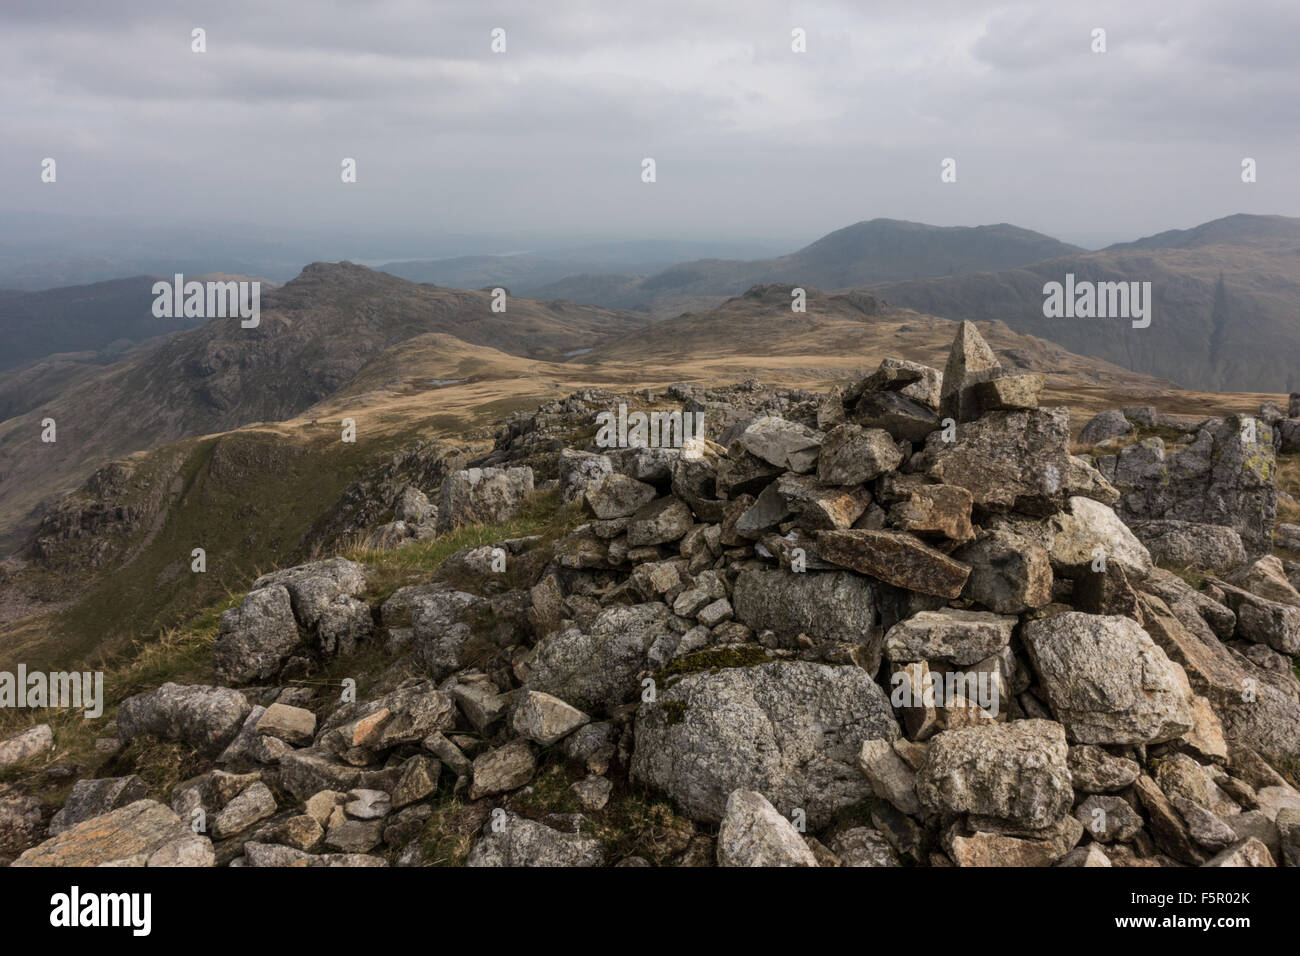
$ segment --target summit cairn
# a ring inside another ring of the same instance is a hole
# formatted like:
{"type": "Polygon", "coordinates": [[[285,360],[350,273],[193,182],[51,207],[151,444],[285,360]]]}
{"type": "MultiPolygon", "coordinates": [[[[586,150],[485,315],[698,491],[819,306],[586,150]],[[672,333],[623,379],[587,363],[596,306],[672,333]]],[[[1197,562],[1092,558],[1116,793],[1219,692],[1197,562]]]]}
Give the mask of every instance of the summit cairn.
{"type": "Polygon", "coordinates": [[[76,824],[24,854],[23,864],[133,860],[245,866],[475,865],[972,866],[1296,865],[1300,860],[1300,687],[1287,656],[1300,648],[1300,565],[1255,554],[1261,535],[1217,491],[1243,487],[1253,508],[1275,501],[1272,428],[1231,417],[1202,424],[1192,446],[1163,460],[1206,465],[1161,481],[1159,450],[1138,443],[1089,458],[1071,454],[1069,410],[1038,406],[1044,377],[1004,370],[972,322],[960,323],[944,372],[892,358],[829,396],[747,384],[622,395],[591,388],[511,418],[487,453],[442,469],[418,492],[439,503],[439,527],[479,523],[479,541],[421,575],[405,563],[396,591],[391,570],[323,562],[266,575],[220,625],[211,686],[166,686],[119,704],[121,739],[167,734],[216,757],[158,805],[138,799],[126,780],[77,791],[76,824]],[[639,402],[708,413],[720,430],[692,457],[675,448],[602,449],[587,438],[602,411],[639,402]],[[1160,567],[1146,540],[1164,556],[1206,554],[1215,566],[1200,588],[1160,567]],[[495,521],[509,527],[554,501],[537,534],[493,541],[495,521]],[[197,808],[221,825],[173,849],[197,808]],[[360,668],[350,700],[314,673],[346,674],[360,668]],[[1219,532],[1189,526],[1220,518],[1219,532]]]}

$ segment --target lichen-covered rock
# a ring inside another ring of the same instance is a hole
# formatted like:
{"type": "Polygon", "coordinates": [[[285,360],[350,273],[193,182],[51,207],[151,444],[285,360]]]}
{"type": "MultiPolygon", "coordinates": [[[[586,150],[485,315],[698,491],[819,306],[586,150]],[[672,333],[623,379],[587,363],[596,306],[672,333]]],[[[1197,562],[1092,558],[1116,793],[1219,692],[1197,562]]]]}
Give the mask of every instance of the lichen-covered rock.
{"type": "Polygon", "coordinates": [[[1094,573],[1100,557],[1107,564],[1119,565],[1130,579],[1140,581],[1151,572],[1152,560],[1149,551],[1109,507],[1090,498],[1075,497],[1068,499],[1066,511],[1051,518],[1048,524],[1049,539],[1048,552],[1054,569],[1065,576],[1074,577],[1094,573]]]}
{"type": "Polygon", "coordinates": [[[1175,739],[1192,729],[1193,723],[1186,677],[1138,624],[1129,618],[1069,612],[1025,624],[1023,638],[1051,711],[1077,742],[1099,744],[1153,743],[1175,739]]]}
{"type": "Polygon", "coordinates": [[[1087,744],[1069,747],[1068,762],[1075,790],[1087,793],[1109,793],[1125,789],[1135,781],[1141,772],[1140,766],[1136,761],[1112,755],[1099,747],[1087,744]]]}
{"type": "Polygon", "coordinates": [[[838,833],[830,842],[829,849],[837,856],[844,867],[896,867],[900,865],[897,854],[882,831],[866,827],[856,827],[838,833]]]}
{"type": "Polygon", "coordinates": [[[534,476],[531,467],[473,468],[451,473],[444,479],[439,495],[437,525],[438,532],[442,533],[464,525],[483,525],[500,524],[516,516],[534,489],[534,476]]]}
{"type": "Polygon", "coordinates": [[[562,700],[549,694],[533,691],[525,691],[520,699],[512,716],[512,726],[515,732],[543,746],[550,746],[589,722],[590,717],[562,700]]]}
{"type": "Polygon", "coordinates": [[[1176,617],[1162,599],[1145,593],[1141,598],[1145,630],[1175,663],[1182,665],[1195,692],[1205,696],[1222,723],[1224,735],[1247,746],[1272,759],[1293,759],[1300,755],[1300,702],[1296,696],[1293,677],[1260,668],[1225,646],[1207,624],[1191,616],[1176,617]]]}
{"type": "Polygon", "coordinates": [[[605,851],[597,838],[576,833],[568,833],[506,811],[503,818],[491,820],[484,826],[481,837],[471,850],[466,863],[471,867],[578,867],[601,866],[606,862],[605,851]]]}
{"type": "Polygon", "coordinates": [[[280,584],[255,589],[247,594],[238,608],[232,608],[222,613],[217,637],[213,645],[213,663],[216,680],[229,684],[244,684],[273,677],[300,645],[300,635],[293,611],[289,592],[280,584]]]}
{"type": "Polygon", "coordinates": [[[366,585],[365,567],[340,556],[278,571],[259,577],[253,584],[253,589],[284,587],[290,596],[294,613],[302,626],[309,629],[316,627],[325,609],[340,598],[354,597],[362,592],[366,585]]]}
{"type": "Polygon", "coordinates": [[[975,390],[978,384],[989,381],[1000,373],[1001,367],[994,354],[974,324],[968,321],[962,321],[949,353],[942,379],[939,413],[942,418],[951,418],[960,423],[967,422],[979,416],[981,409],[975,390]]]}
{"type": "Polygon", "coordinates": [[[43,831],[41,805],[35,797],[10,790],[8,787],[0,787],[0,854],[16,854],[30,847],[39,841],[43,831]]]}
{"type": "Polygon", "coordinates": [[[73,867],[115,865],[140,866],[177,865],[212,866],[215,861],[211,843],[206,837],[198,836],[167,807],[152,800],[140,800],[126,806],[81,822],[23,853],[12,865],[17,867],[42,866],[73,867]]]}
{"type": "Polygon", "coordinates": [[[362,749],[369,755],[377,755],[398,746],[418,743],[432,733],[449,730],[456,722],[456,706],[449,694],[438,688],[430,681],[419,681],[370,700],[346,703],[335,710],[323,724],[317,740],[318,746],[332,753],[347,757],[362,749]]]}
{"type": "Polygon", "coordinates": [[[661,603],[606,608],[587,628],[573,627],[543,639],[536,648],[526,684],[527,688],[550,694],[585,711],[609,709],[634,698],[640,690],[636,676],[647,664],[647,652],[657,639],[666,632],[670,611],[661,603]]]}
{"type": "MultiPolygon", "coordinates": [[[[991,832],[977,828],[967,834],[957,824],[945,830],[943,846],[952,860],[958,867],[1049,867],[1066,856],[1083,834],[1083,826],[1074,818],[1068,815],[1044,831],[1003,832],[999,830],[991,832]]],[[[981,826],[988,820],[981,818],[981,826]]]]}
{"type": "MultiPolygon", "coordinates": [[[[481,619],[487,613],[486,602],[472,594],[434,585],[411,598],[410,615],[413,642],[418,656],[434,677],[440,679],[461,667],[463,657],[472,646],[475,636],[474,622],[481,619]]],[[[388,615],[388,603],[384,613],[388,615]]]]}
{"type": "Polygon", "coordinates": [[[1069,459],[1069,468],[1066,484],[1066,493],[1068,497],[1084,497],[1093,499],[1111,507],[1115,507],[1122,495],[1090,461],[1072,454],[1069,459]]]}
{"type": "Polygon", "coordinates": [[[810,472],[816,465],[821,444],[825,436],[820,432],[797,423],[773,416],[764,416],[751,423],[737,439],[744,450],[778,468],[798,473],[810,472]]]}
{"type": "Polygon", "coordinates": [[[117,718],[118,736],[123,743],[129,743],[139,736],[150,735],[160,739],[181,741],[204,753],[217,753],[235,738],[251,708],[244,694],[230,688],[201,685],[181,685],[169,682],[154,691],[129,697],[119,707],[117,718]]]}
{"type": "Polygon", "coordinates": [[[1078,437],[1078,442],[1083,445],[1095,445],[1105,440],[1125,436],[1135,428],[1120,409],[1108,409],[1097,414],[1085,424],[1078,437]]]}
{"type": "Polygon", "coordinates": [[[1276,867],[1277,865],[1266,845],[1254,837],[1249,837],[1226,848],[1203,865],[1210,867],[1276,867]]]}
{"type": "Polygon", "coordinates": [[[992,412],[957,428],[955,441],[945,441],[942,430],[929,435],[923,448],[908,465],[938,482],[960,486],[971,492],[976,507],[993,512],[1016,511],[1033,515],[1049,515],[1060,510],[1065,500],[1065,485],[1069,470],[1069,414],[1065,407],[1009,412],[992,412]]]}
{"type": "Polygon", "coordinates": [[[0,741],[0,769],[11,766],[34,755],[51,749],[54,745],[54,737],[49,724],[39,724],[13,734],[0,741]]]}
{"type": "Polygon", "coordinates": [[[954,598],[960,594],[970,571],[968,566],[954,560],[909,534],[880,530],[853,529],[838,531],[820,531],[816,533],[817,554],[825,560],[873,577],[893,586],[925,594],[954,598]]]}
{"type": "Polygon", "coordinates": [[[1073,798],[1064,727],[1047,720],[1029,719],[1002,724],[993,723],[944,731],[931,740],[925,761],[917,775],[917,794],[923,806],[938,812],[975,814],[1007,820],[1030,828],[1042,828],[1057,823],[1071,806],[1073,798]]]}
{"type": "Polygon", "coordinates": [[[782,816],[761,793],[737,789],[728,797],[720,825],[717,844],[718,865],[724,867],[814,867],[818,864],[813,853],[789,820],[782,816]]]}
{"type": "Polygon", "coordinates": [[[1225,571],[1244,564],[1247,557],[1239,534],[1232,527],[1175,520],[1130,521],[1129,527],[1148,550],[1154,561],[1179,567],[1192,567],[1217,571],[1225,571]]]}
{"type": "Polygon", "coordinates": [[[812,830],[827,824],[836,810],[858,803],[872,793],[856,764],[863,740],[894,739],[899,731],[885,694],[862,669],[801,662],[774,662],[691,674],[659,690],[656,701],[642,703],[637,714],[631,772],[636,779],[669,795],[690,817],[716,822],[722,818],[729,795],[736,789],[756,790],[784,814],[801,807],[812,830]]]}
{"type": "Polygon", "coordinates": [[[818,478],[824,485],[837,486],[861,485],[897,468],[903,459],[903,454],[893,437],[882,429],[869,429],[849,422],[836,427],[827,434],[822,444],[818,464],[818,478]]]}
{"type": "Polygon", "coordinates": [[[1047,549],[1031,537],[1003,529],[992,529],[981,534],[975,541],[951,554],[954,559],[970,566],[971,570],[962,593],[964,597],[999,614],[1018,614],[1030,609],[1042,607],[1050,602],[1054,577],[1047,549]]]}
{"type": "Polygon", "coordinates": [[[135,802],[146,797],[148,788],[142,778],[133,774],[125,777],[85,779],[76,782],[63,807],[51,819],[48,832],[51,837],[79,823],[135,802]]]}
{"type": "Polygon", "coordinates": [[[933,611],[922,611],[893,626],[886,634],[884,649],[886,657],[893,662],[930,661],[945,661],[959,665],[971,665],[997,654],[1008,645],[1018,621],[1016,617],[944,607],[933,611]]]}
{"type": "Polygon", "coordinates": [[[612,461],[606,456],[564,447],[561,451],[558,465],[559,477],[558,481],[561,500],[565,505],[583,499],[587,489],[614,471],[612,461]]]}
{"type": "Polygon", "coordinates": [[[923,536],[936,537],[956,542],[965,542],[975,537],[971,522],[972,497],[969,491],[958,486],[937,484],[939,485],[922,485],[914,489],[907,500],[895,504],[891,507],[889,517],[891,524],[900,530],[923,536]]]}
{"type": "Polygon", "coordinates": [[[212,834],[214,838],[221,839],[243,832],[256,823],[274,815],[277,809],[277,805],[274,796],[264,783],[258,781],[253,783],[229,801],[221,810],[212,821],[212,834]]]}
{"type": "Polygon", "coordinates": [[[597,519],[610,520],[632,516],[637,510],[653,501],[659,494],[653,486],[619,473],[611,473],[600,477],[587,486],[584,497],[589,508],[597,519]]]}
{"type": "Polygon", "coordinates": [[[873,658],[878,664],[883,633],[879,623],[879,587],[864,578],[845,572],[818,572],[791,573],[782,569],[752,568],[742,571],[736,578],[733,595],[734,617],[757,632],[771,630],[780,646],[794,647],[799,634],[805,634],[817,643],[863,644],[866,656],[865,667],[873,658]]]}
{"type": "Polygon", "coordinates": [[[1230,527],[1237,531],[1248,553],[1268,552],[1277,508],[1277,464],[1270,427],[1261,421],[1233,415],[1220,419],[1211,419],[1200,427],[1193,443],[1166,456],[1161,445],[1157,453],[1145,455],[1141,448],[1126,448],[1119,459],[1113,481],[1125,494],[1115,509],[1124,520],[1170,519],[1230,527]],[[1124,468],[1126,460],[1133,458],[1134,466],[1124,468]]]}
{"type": "Polygon", "coordinates": [[[273,703],[264,711],[255,728],[255,732],[260,735],[267,735],[281,739],[294,746],[303,746],[309,744],[314,737],[317,719],[311,711],[301,708],[278,703],[273,703]]]}
{"type": "MultiPolygon", "coordinates": [[[[781,477],[773,486],[788,508],[788,512],[794,515],[799,526],[807,530],[848,528],[859,518],[871,501],[870,493],[860,487],[826,487],[811,475],[787,475],[781,477]]],[[[768,493],[766,488],[759,500],[768,493]]]]}
{"type": "Polygon", "coordinates": [[[693,525],[693,516],[687,504],[671,495],[648,503],[638,509],[632,517],[627,529],[627,544],[631,547],[665,544],[679,540],[693,525]]]}
{"type": "Polygon", "coordinates": [[[1097,843],[1130,842],[1143,828],[1143,820],[1123,798],[1114,796],[1090,795],[1075,808],[1074,815],[1097,843]]]}

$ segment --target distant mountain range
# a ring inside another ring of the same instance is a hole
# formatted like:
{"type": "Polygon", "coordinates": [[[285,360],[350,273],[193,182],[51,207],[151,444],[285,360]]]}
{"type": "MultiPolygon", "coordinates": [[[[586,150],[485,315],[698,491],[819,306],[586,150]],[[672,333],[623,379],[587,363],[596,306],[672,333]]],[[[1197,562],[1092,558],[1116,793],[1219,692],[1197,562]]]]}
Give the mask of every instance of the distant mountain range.
{"type": "Polygon", "coordinates": [[[415,280],[471,287],[505,283],[518,293],[542,299],[560,298],[670,316],[690,307],[709,305],[761,283],[800,283],[826,289],[852,288],[883,280],[946,276],[1007,268],[1083,250],[1044,235],[1006,224],[972,227],[941,227],[889,219],[875,219],[840,229],[789,255],[751,260],[696,258],[645,275],[631,268],[616,269],[578,260],[543,260],[532,257],[469,257],[441,262],[395,263],[379,267],[384,271],[415,280]]]}
{"type": "Polygon", "coordinates": [[[1090,252],[1016,226],[940,227],[878,218],[841,229],[787,256],[744,261],[696,258],[644,276],[594,271],[536,284],[554,266],[531,272],[526,264],[493,257],[457,261],[476,286],[515,281],[514,291],[544,300],[560,299],[650,313],[657,319],[709,309],[755,285],[778,283],[832,290],[864,289],[893,305],[952,319],[1000,320],[1016,330],[1055,342],[1067,349],[1197,389],[1300,391],[1300,219],[1242,214],[1090,252]],[[1046,318],[1043,313],[1044,284],[1064,281],[1069,274],[1080,282],[1150,282],[1154,303],[1153,325],[1139,329],[1120,319],[1046,318]]]}
{"type": "Polygon", "coordinates": [[[1175,230],[1094,252],[1076,252],[1010,269],[926,280],[880,282],[869,286],[871,292],[897,305],[948,318],[999,319],[1016,330],[1054,341],[1066,348],[1201,390],[1300,391],[1300,219],[1275,216],[1234,215],[1186,230],[1175,230]],[[1155,305],[1149,328],[1138,329],[1121,319],[1057,319],[1043,317],[1044,283],[1064,280],[1069,273],[1078,281],[1150,282],[1155,305]]]}
{"type": "MultiPolygon", "coordinates": [[[[1061,373],[1073,366],[1097,388],[1127,380],[1123,370],[1201,390],[1237,390],[1281,395],[1300,386],[1300,219],[1241,215],[1089,252],[1010,225],[951,229],[880,219],[842,229],[788,256],[751,261],[696,259],[632,281],[613,276],[577,277],[544,286],[584,285],[605,307],[558,297],[534,300],[512,287],[506,312],[492,311],[492,293],[420,284],[350,263],[309,265],[287,285],[262,294],[262,325],[250,331],[219,318],[189,329],[185,320],[154,320],[150,276],[34,293],[0,291],[0,353],[8,370],[0,372],[0,544],[48,499],[74,487],[99,463],[168,442],[296,416],[331,397],[351,396],[364,405],[366,393],[421,375],[451,339],[525,361],[516,374],[535,375],[538,362],[622,375],[653,362],[707,370],[698,357],[727,355],[726,368],[753,356],[860,354],[880,335],[891,339],[893,351],[926,360],[925,350],[945,346],[951,335],[917,331],[919,319],[883,323],[882,313],[998,321],[1037,345],[1015,349],[1036,357],[1029,364],[1061,373]],[[1043,287],[1070,274],[1080,281],[1152,282],[1154,316],[1149,328],[1135,328],[1125,319],[1050,319],[1043,316],[1043,287]],[[670,322],[625,307],[629,295],[680,306],[670,322]],[[810,292],[808,314],[789,311],[790,288],[798,284],[810,292]],[[830,326],[824,311],[830,301],[862,324],[830,326]],[[58,422],[58,443],[40,442],[40,422],[49,416],[58,422]]],[[[490,279],[490,261],[471,266],[490,279]]]]}

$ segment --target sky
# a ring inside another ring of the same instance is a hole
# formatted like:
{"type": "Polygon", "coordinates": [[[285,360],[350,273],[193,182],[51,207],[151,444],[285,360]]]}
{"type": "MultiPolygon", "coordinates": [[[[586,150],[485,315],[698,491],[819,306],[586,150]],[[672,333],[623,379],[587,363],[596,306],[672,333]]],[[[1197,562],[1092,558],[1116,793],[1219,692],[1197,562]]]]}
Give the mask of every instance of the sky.
{"type": "Polygon", "coordinates": [[[885,216],[950,226],[1009,222],[1092,248],[1241,212],[1300,215],[1300,5],[1291,0],[1098,2],[946,0],[815,2],[752,0],[381,2],[6,0],[0,7],[0,212],[100,216],[204,232],[235,223],[308,232],[494,235],[529,238],[790,239],[793,246],[859,220],[885,216]],[[356,183],[341,182],[343,159],[356,159],[356,183]],[[41,182],[42,160],[57,160],[55,183],[41,182]],[[945,158],[956,159],[956,182],[940,182],[945,158]],[[1242,183],[1241,162],[1257,162],[1257,182],[1242,183]],[[206,33],[206,52],[191,51],[194,28],[206,33]],[[642,182],[644,159],[655,160],[655,183],[642,182]],[[504,30],[505,52],[491,50],[493,29],[504,30]],[[791,49],[796,28],[806,34],[806,53],[791,49]],[[1097,28],[1105,30],[1105,53],[1092,50],[1097,28]]]}

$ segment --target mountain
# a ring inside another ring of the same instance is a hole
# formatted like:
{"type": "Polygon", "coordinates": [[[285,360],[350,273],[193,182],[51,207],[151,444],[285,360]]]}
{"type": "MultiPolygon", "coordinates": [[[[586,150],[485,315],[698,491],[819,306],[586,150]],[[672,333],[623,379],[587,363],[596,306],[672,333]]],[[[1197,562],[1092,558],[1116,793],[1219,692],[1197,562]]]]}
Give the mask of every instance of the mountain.
{"type": "Polygon", "coordinates": [[[449,333],[461,341],[533,358],[562,358],[564,353],[589,347],[606,334],[631,329],[644,320],[602,308],[508,298],[505,312],[493,312],[491,295],[419,285],[347,262],[306,266],[298,278],[262,296],[260,326],[244,330],[237,319],[217,319],[131,352],[120,361],[87,371],[52,359],[44,367],[68,383],[62,390],[38,384],[39,404],[23,400],[22,384],[45,379],[25,368],[0,376],[0,403],[20,411],[0,423],[0,541],[4,541],[44,497],[71,490],[102,462],[187,437],[228,430],[248,423],[287,419],[341,389],[371,360],[400,343],[431,332],[449,333]],[[55,419],[57,441],[41,442],[42,420],[55,419]]]}
{"type": "Polygon", "coordinates": [[[600,302],[612,307],[642,309],[661,315],[672,314],[685,304],[709,305],[763,283],[791,283],[829,289],[851,288],[885,280],[955,275],[1008,268],[1083,250],[1039,233],[1006,224],[971,227],[943,227],[890,219],[873,219],[842,228],[793,253],[780,257],[742,261],[703,258],[682,263],[645,277],[627,276],[612,285],[608,276],[570,277],[532,291],[542,298],[564,297],[583,302],[600,302]]]}
{"type": "Polygon", "coordinates": [[[138,275],[134,277],[34,292],[0,290],[0,369],[11,368],[25,362],[58,353],[107,350],[111,353],[120,353],[130,346],[155,337],[189,329],[201,324],[203,320],[179,318],[155,318],[152,313],[153,295],[151,289],[159,276],[138,275]]]}
{"type": "Polygon", "coordinates": [[[548,286],[574,276],[592,277],[598,281],[612,276],[622,281],[634,280],[690,258],[748,255],[759,256],[777,249],[774,242],[738,241],[639,240],[548,247],[541,251],[514,254],[472,255],[433,260],[402,260],[378,266],[379,270],[408,280],[464,288],[507,287],[516,294],[542,298],[573,298],[562,294],[538,294],[548,286]]]}
{"type": "Polygon", "coordinates": [[[897,305],[949,318],[1000,319],[1013,329],[1056,342],[1065,348],[1197,389],[1290,392],[1300,388],[1300,219],[1275,216],[1234,215],[1185,230],[1176,230],[1091,252],[1077,252],[1010,269],[960,276],[874,283],[869,291],[897,305]],[[1126,319],[1048,319],[1043,313],[1045,282],[1063,282],[1069,273],[1079,282],[1150,282],[1154,306],[1150,327],[1134,328],[1126,319]]]}

